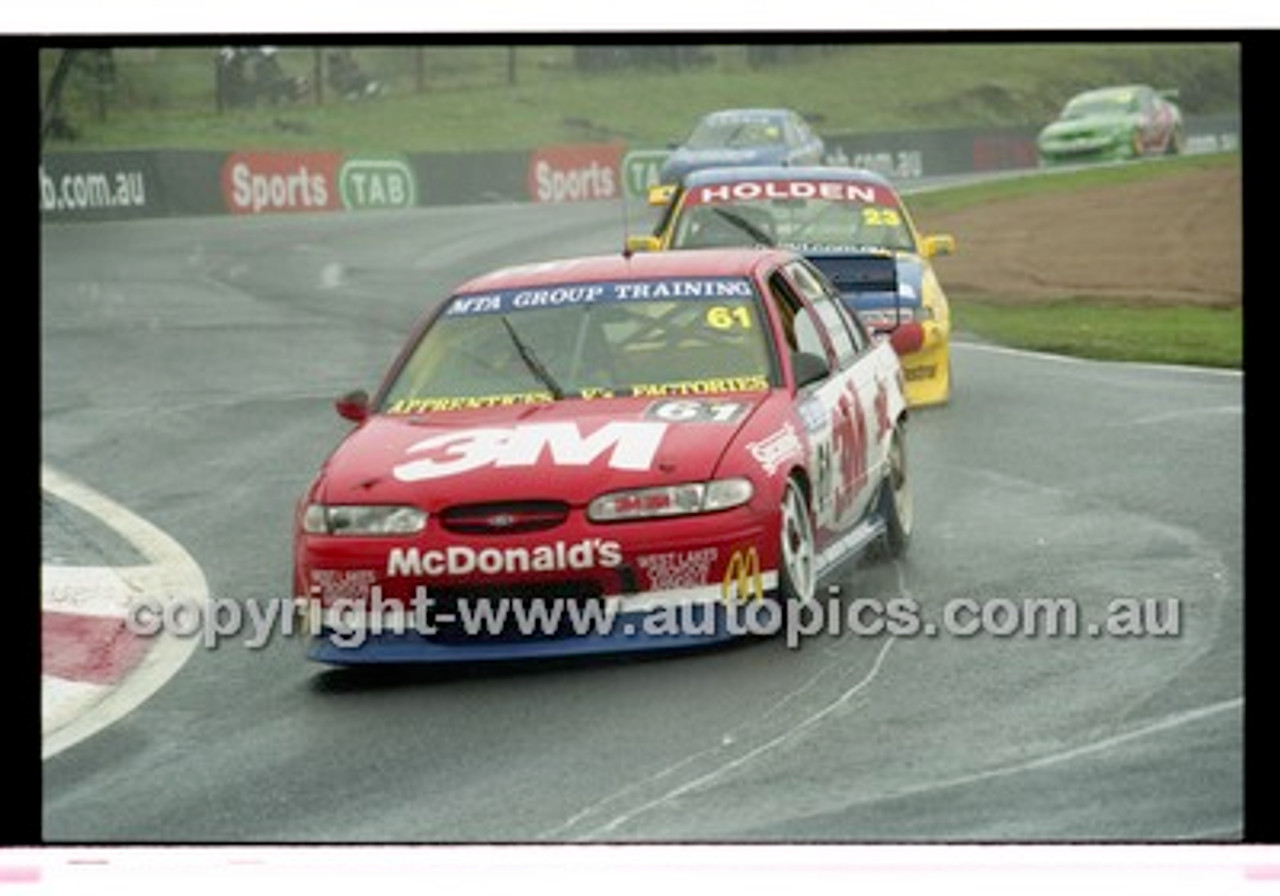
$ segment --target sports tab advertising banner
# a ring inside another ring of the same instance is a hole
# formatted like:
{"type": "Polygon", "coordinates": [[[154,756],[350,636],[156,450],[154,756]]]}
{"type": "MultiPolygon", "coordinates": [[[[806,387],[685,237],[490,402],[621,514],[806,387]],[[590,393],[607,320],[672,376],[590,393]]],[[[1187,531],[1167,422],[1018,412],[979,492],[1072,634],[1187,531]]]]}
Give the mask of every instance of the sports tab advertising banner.
{"type": "MultiPolygon", "coordinates": [[[[93,221],[228,214],[245,215],[390,209],[500,202],[557,203],[644,197],[669,151],[614,143],[552,145],[525,151],[463,153],[353,154],[334,151],[140,151],[56,152],[42,155],[39,171],[39,201],[43,219],[53,221],[93,221]]],[[[1036,167],[1035,128],[992,129],[988,128],[825,136],[825,164],[870,168],[900,183],[937,176],[1036,167]]],[[[1187,117],[1185,146],[1188,153],[1239,150],[1241,142],[1239,116],[1187,117]]]]}
{"type": "Polygon", "coordinates": [[[529,156],[528,173],[529,199],[535,202],[565,202],[620,198],[623,190],[620,173],[626,146],[620,143],[551,146],[537,149],[529,156]]]}

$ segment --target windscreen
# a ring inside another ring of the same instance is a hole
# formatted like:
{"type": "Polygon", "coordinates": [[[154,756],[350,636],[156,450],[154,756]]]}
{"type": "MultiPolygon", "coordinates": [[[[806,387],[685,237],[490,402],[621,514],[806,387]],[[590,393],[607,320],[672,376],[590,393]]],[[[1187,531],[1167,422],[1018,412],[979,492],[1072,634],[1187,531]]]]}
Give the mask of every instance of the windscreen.
{"type": "Polygon", "coordinates": [[[1096,116],[1119,115],[1138,111],[1138,98],[1134,93],[1127,91],[1101,94],[1089,94],[1075,98],[1066,105],[1060,117],[1064,119],[1070,119],[1096,116]]]}
{"type": "Polygon", "coordinates": [[[759,299],[749,279],[743,278],[686,278],[682,279],[572,284],[454,296],[415,346],[380,404],[382,412],[403,413],[549,401],[565,398],[600,398],[635,395],[671,395],[764,390],[776,384],[778,374],[759,299]]]}
{"type": "Polygon", "coordinates": [[[800,180],[747,180],[691,187],[685,196],[673,230],[672,249],[722,246],[779,245],[803,251],[810,248],[865,248],[916,251],[912,231],[895,193],[882,185],[867,182],[800,180]]]}
{"type": "Polygon", "coordinates": [[[691,149],[735,148],[776,144],[783,142],[782,122],[775,118],[749,114],[724,114],[706,118],[699,123],[685,143],[685,147],[691,149]]]}

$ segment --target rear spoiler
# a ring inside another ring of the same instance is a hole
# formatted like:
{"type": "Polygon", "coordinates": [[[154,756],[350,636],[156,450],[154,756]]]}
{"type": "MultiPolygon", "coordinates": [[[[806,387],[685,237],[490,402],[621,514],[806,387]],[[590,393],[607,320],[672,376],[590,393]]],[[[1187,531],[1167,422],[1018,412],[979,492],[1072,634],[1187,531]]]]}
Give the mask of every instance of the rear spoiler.
{"type": "MultiPolygon", "coordinates": [[[[867,251],[843,251],[827,249],[807,251],[800,249],[806,258],[821,271],[843,296],[855,297],[861,293],[890,293],[893,297],[893,325],[887,328],[877,327],[893,332],[895,340],[903,328],[902,297],[899,287],[897,262],[895,256],[887,252],[867,251]]],[[[907,330],[918,329],[918,325],[913,323],[907,330]]]]}
{"type": "Polygon", "coordinates": [[[897,262],[893,256],[883,253],[859,252],[815,252],[804,254],[813,264],[820,269],[841,293],[880,292],[898,292],[897,262]]]}

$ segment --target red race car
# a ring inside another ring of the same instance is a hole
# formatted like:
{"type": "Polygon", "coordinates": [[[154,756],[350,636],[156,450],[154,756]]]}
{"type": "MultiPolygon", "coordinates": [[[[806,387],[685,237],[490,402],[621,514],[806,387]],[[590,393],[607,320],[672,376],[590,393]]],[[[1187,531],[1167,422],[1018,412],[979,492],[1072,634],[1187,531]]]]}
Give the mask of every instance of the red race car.
{"type": "Polygon", "coordinates": [[[895,350],[843,308],[838,291],[803,256],[781,249],[718,249],[569,259],[499,270],[463,284],[419,324],[373,398],[360,391],[338,400],[338,411],[357,424],[325,462],[296,510],[294,595],[312,636],[309,657],[333,664],[469,660],[592,653],[680,646],[775,630],[787,601],[813,601],[822,577],[871,547],[899,554],[910,540],[912,513],[907,465],[903,377],[895,350]]]}

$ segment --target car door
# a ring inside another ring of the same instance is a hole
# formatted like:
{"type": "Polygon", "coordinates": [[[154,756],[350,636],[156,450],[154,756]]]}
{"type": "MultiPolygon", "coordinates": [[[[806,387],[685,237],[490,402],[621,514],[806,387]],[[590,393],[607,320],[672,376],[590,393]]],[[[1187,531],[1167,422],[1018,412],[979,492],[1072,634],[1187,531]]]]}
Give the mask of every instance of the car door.
{"type": "Polygon", "coordinates": [[[783,319],[791,322],[787,329],[791,350],[819,355],[827,361],[831,372],[822,380],[804,387],[796,397],[798,414],[805,426],[809,443],[807,467],[813,490],[813,507],[820,549],[854,527],[868,512],[879,462],[872,441],[875,407],[875,364],[871,361],[869,340],[849,327],[847,317],[806,263],[798,260],[781,267],[769,280],[770,293],[783,319]]]}
{"type": "Polygon", "coordinates": [[[880,363],[884,355],[842,305],[838,291],[806,260],[800,259],[787,266],[786,273],[816,314],[830,341],[838,367],[835,377],[841,381],[838,401],[841,411],[832,419],[845,428],[837,434],[838,449],[836,460],[839,464],[836,480],[835,514],[841,529],[847,529],[861,521],[869,511],[886,462],[888,442],[885,427],[887,394],[886,372],[880,363]]]}

